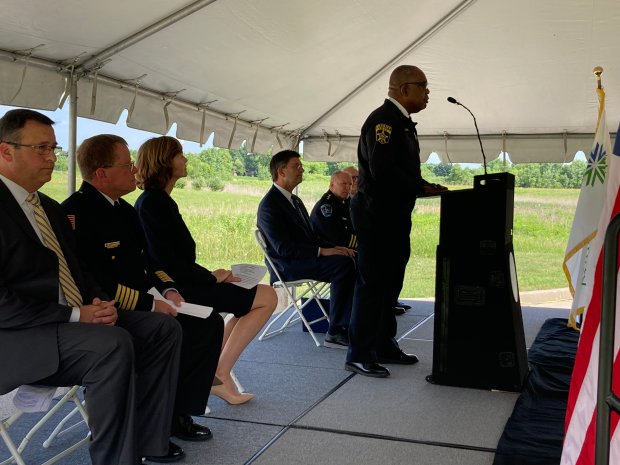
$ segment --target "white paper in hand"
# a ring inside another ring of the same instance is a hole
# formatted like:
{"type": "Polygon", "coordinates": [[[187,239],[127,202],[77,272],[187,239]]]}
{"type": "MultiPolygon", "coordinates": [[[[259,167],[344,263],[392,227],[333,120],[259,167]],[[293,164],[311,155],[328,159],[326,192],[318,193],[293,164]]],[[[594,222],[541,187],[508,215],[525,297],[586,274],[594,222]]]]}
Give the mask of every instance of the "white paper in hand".
{"type": "Polygon", "coordinates": [[[206,318],[210,316],[214,308],[186,302],[183,302],[179,308],[171,300],[165,299],[157,289],[153,287],[148,291],[155,299],[164,301],[176,309],[178,313],[189,315],[201,318],[206,318]]]}
{"type": "Polygon", "coordinates": [[[246,289],[251,289],[261,282],[267,271],[267,267],[262,265],[246,264],[237,264],[231,266],[231,270],[234,276],[242,280],[238,282],[232,282],[232,284],[242,287],[246,289]]]}

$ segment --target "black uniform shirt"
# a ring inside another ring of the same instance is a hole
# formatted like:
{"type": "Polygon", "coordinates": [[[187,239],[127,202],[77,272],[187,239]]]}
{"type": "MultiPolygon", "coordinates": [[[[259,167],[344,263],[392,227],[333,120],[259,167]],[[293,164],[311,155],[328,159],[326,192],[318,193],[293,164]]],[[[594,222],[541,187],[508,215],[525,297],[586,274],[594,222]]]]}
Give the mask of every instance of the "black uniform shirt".
{"type": "Polygon", "coordinates": [[[383,105],[371,113],[362,127],[360,142],[358,146],[359,178],[359,191],[365,200],[367,208],[392,212],[401,212],[410,214],[415,204],[416,196],[423,192],[423,186],[428,183],[422,179],[416,125],[399,110],[394,103],[386,99],[383,105]]]}
{"type": "Polygon", "coordinates": [[[330,191],[327,191],[315,205],[311,213],[311,220],[315,231],[322,240],[334,246],[341,246],[354,249],[357,248],[357,237],[353,228],[350,217],[349,204],[349,199],[342,200],[337,197],[330,191]]]}
{"type": "Polygon", "coordinates": [[[169,276],[146,255],[145,248],[145,238],[137,213],[131,205],[121,198],[115,207],[91,184],[84,182],[79,190],[62,203],[76,235],[79,254],[104,290],[116,300],[118,309],[150,311],[153,305],[153,297],[146,292],[154,286],[161,292],[166,289],[174,288],[175,284],[169,276]]]}

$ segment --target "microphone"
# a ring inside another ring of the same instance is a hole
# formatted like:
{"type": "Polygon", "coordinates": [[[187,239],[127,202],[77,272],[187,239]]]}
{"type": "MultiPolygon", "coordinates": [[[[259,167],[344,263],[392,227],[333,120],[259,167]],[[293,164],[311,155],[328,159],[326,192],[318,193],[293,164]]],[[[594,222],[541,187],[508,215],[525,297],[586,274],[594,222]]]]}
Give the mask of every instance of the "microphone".
{"type": "Polygon", "coordinates": [[[450,103],[455,104],[461,106],[467,110],[473,118],[477,135],[482,153],[483,161],[484,173],[486,177],[487,174],[487,165],[486,158],[482,144],[477,124],[476,119],[473,113],[464,105],[452,97],[448,97],[447,100],[450,103]]]}

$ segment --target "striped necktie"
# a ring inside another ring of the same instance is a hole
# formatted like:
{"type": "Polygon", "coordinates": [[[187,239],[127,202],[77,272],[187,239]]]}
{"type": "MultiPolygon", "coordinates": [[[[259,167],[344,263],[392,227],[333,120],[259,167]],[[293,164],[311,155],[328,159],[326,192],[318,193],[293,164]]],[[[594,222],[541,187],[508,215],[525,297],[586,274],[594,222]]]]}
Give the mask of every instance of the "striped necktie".
{"type": "Polygon", "coordinates": [[[82,304],[82,298],[79,290],[72,276],[63,253],[61,247],[38,197],[35,193],[31,193],[26,199],[33,207],[34,216],[42,236],[44,245],[55,252],[58,258],[59,266],[59,279],[61,287],[68,304],[73,307],[80,307],[82,304]]]}

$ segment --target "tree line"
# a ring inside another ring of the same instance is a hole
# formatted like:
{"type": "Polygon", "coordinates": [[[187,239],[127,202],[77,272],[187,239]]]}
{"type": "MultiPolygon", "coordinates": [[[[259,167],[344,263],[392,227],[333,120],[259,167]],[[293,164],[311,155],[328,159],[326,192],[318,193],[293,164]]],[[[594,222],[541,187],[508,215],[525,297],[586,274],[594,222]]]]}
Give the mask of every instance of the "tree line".
{"type": "MultiPolygon", "coordinates": [[[[186,153],[187,160],[188,178],[179,180],[177,187],[183,188],[187,186],[196,189],[207,188],[214,191],[222,190],[226,182],[231,180],[234,176],[247,176],[265,180],[271,179],[269,171],[270,154],[257,154],[249,153],[243,148],[231,150],[213,147],[197,153],[186,153]]],[[[569,163],[535,163],[513,164],[497,159],[487,163],[487,171],[490,173],[507,171],[514,174],[517,187],[555,188],[580,188],[587,164],[579,159],[569,163]]],[[[439,164],[423,163],[422,168],[422,175],[427,181],[447,185],[473,185],[473,177],[484,173],[483,167],[466,167],[456,164],[439,164]]],[[[349,162],[312,162],[304,161],[305,177],[330,175],[335,171],[356,164],[349,162]]],[[[55,170],[66,171],[68,164],[67,154],[63,152],[58,157],[55,170]]],[[[131,150],[132,159],[136,160],[137,150],[131,150]]]]}

